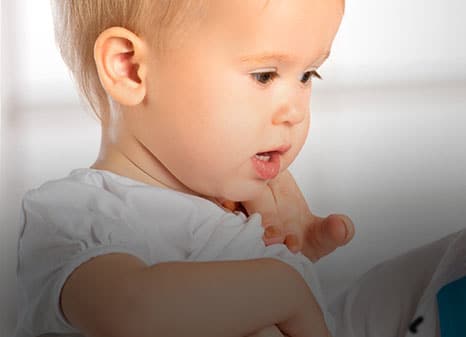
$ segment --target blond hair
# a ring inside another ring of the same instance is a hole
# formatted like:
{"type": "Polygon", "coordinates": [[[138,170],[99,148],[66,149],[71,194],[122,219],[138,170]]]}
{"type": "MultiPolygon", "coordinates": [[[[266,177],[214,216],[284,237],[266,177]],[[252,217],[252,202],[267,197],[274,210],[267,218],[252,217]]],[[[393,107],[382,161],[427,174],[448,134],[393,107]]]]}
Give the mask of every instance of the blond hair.
{"type": "Polygon", "coordinates": [[[109,112],[110,106],[107,95],[100,82],[94,60],[94,44],[101,32],[108,28],[116,26],[123,27],[142,37],[147,37],[148,42],[154,47],[156,51],[161,52],[173,39],[174,34],[182,31],[183,24],[193,12],[199,17],[202,8],[200,0],[51,0],[55,29],[55,38],[63,59],[69,68],[80,91],[95,114],[101,119],[102,113],[109,112]]]}

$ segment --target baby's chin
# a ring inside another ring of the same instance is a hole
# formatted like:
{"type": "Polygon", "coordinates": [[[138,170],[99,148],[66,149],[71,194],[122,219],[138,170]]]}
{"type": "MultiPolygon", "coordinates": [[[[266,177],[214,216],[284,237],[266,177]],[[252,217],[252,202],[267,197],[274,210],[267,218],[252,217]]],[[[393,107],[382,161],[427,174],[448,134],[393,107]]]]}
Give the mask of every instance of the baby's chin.
{"type": "Polygon", "coordinates": [[[236,176],[229,179],[225,179],[221,181],[216,181],[212,176],[209,180],[208,176],[201,183],[201,180],[193,181],[185,181],[185,186],[187,187],[196,194],[207,199],[214,199],[220,201],[229,201],[240,202],[254,200],[258,198],[266,191],[268,180],[259,179],[254,177],[240,177],[236,176]]]}
{"type": "Polygon", "coordinates": [[[238,182],[225,187],[218,197],[223,200],[227,200],[232,201],[241,202],[258,199],[265,191],[267,187],[267,180],[261,180],[255,179],[257,180],[246,181],[248,182],[238,182]]]}

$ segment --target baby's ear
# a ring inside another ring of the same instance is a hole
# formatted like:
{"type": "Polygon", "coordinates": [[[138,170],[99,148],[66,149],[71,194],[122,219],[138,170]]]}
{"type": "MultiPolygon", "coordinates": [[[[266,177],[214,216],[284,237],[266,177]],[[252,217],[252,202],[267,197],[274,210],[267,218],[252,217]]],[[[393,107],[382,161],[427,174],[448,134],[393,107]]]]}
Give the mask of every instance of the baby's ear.
{"type": "Polygon", "coordinates": [[[102,84],[107,93],[117,102],[123,105],[131,106],[136,105],[142,102],[146,94],[146,71],[147,67],[146,44],[142,39],[127,29],[120,27],[112,27],[102,32],[96,40],[94,48],[94,57],[99,77],[102,84]]]}

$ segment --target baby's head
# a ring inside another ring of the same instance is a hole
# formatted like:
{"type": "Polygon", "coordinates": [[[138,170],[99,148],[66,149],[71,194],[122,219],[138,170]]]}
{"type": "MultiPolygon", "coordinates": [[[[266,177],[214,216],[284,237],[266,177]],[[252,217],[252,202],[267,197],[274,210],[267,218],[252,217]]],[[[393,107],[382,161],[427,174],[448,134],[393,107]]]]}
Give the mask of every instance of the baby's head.
{"type": "Polygon", "coordinates": [[[320,76],[315,72],[328,56],[343,14],[344,4],[342,0],[105,0],[55,0],[57,40],[65,60],[90,104],[102,121],[102,142],[100,156],[94,166],[152,184],[209,198],[240,201],[252,199],[262,191],[267,182],[289,166],[303,146],[309,128],[310,112],[311,78],[320,76]]]}

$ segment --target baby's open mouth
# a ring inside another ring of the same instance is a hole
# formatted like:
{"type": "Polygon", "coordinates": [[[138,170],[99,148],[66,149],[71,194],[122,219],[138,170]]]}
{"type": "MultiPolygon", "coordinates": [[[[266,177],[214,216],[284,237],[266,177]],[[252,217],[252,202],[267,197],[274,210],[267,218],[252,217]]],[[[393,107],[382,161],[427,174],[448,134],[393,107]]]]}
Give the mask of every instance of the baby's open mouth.
{"type": "Polygon", "coordinates": [[[275,153],[278,151],[271,151],[269,152],[264,152],[258,153],[254,156],[258,159],[262,161],[266,161],[266,162],[270,161],[271,158],[274,152],[275,153]]]}
{"type": "Polygon", "coordinates": [[[272,179],[278,175],[280,168],[280,161],[281,153],[278,151],[270,151],[268,152],[260,152],[252,157],[252,164],[257,174],[260,178],[265,180],[272,179]]]}

